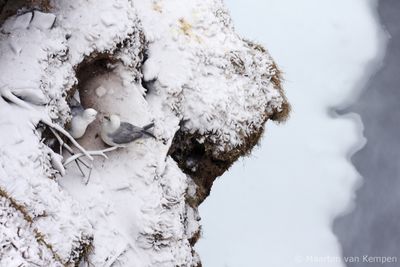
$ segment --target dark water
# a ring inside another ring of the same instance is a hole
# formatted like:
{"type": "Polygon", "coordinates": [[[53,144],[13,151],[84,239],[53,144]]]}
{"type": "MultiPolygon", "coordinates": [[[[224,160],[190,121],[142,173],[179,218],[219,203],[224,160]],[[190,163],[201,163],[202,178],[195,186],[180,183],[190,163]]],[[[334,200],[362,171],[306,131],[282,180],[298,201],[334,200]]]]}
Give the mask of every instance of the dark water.
{"type": "Polygon", "coordinates": [[[397,257],[397,263],[366,262],[361,259],[359,263],[347,263],[348,267],[400,266],[400,0],[380,0],[378,10],[381,22],[391,36],[388,44],[383,67],[372,77],[358,102],[351,107],[350,111],[356,112],[361,115],[365,128],[365,135],[368,141],[365,147],[354,156],[352,160],[354,164],[363,177],[365,184],[358,190],[355,211],[341,218],[337,219],[334,225],[334,230],[343,247],[344,257],[362,256],[367,255],[381,257],[397,257]]]}

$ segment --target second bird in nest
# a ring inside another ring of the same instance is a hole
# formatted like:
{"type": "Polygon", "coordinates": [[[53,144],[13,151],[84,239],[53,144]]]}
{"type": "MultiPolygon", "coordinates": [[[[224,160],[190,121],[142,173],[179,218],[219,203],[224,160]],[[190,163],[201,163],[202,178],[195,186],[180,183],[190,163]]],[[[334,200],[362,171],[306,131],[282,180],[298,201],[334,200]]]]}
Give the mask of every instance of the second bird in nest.
{"type": "Polygon", "coordinates": [[[80,105],[76,105],[76,106],[71,107],[71,112],[72,116],[71,123],[69,131],[72,136],[76,139],[80,138],[84,135],[89,124],[90,124],[95,120],[97,115],[97,111],[95,109],[91,108],[85,109],[80,105]]]}

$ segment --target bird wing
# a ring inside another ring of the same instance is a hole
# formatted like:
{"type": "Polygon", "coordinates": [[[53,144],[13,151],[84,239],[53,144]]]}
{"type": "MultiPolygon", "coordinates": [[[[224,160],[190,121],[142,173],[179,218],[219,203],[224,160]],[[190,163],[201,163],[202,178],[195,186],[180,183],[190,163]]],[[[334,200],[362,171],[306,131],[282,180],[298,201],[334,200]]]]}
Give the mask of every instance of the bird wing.
{"type": "Polygon", "coordinates": [[[74,117],[82,115],[84,111],[84,108],[80,105],[74,105],[72,106],[71,107],[71,113],[72,117],[74,117]]]}
{"type": "Polygon", "coordinates": [[[142,129],[131,124],[124,122],[122,122],[119,128],[114,132],[108,135],[112,141],[116,144],[126,144],[134,141],[142,137],[143,136],[142,129]]]}

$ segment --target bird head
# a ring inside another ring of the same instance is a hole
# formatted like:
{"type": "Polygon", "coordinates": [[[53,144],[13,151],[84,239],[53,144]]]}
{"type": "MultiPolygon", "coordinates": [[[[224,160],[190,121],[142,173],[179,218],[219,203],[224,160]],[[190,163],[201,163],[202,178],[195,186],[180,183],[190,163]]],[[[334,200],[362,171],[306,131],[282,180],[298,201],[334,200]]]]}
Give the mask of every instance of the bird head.
{"type": "Polygon", "coordinates": [[[113,114],[109,116],[103,116],[103,127],[108,128],[106,129],[114,130],[120,127],[120,117],[117,115],[113,114]]]}
{"type": "Polygon", "coordinates": [[[89,108],[85,110],[84,109],[83,116],[89,123],[93,122],[96,118],[97,114],[97,111],[96,110],[92,108],[89,108]]]}

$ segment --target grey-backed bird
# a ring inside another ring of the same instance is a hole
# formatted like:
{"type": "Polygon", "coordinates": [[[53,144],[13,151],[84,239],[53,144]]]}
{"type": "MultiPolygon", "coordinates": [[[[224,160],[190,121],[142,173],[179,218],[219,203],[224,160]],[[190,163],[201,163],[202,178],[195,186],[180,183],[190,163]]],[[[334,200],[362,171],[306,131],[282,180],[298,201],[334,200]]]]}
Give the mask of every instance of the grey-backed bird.
{"type": "Polygon", "coordinates": [[[154,123],[151,123],[142,127],[135,126],[127,122],[121,122],[120,117],[114,114],[110,116],[104,116],[104,119],[102,123],[101,136],[102,140],[107,144],[111,146],[124,147],[137,140],[141,138],[148,137],[157,138],[148,130],[154,127],[154,123]]]}

